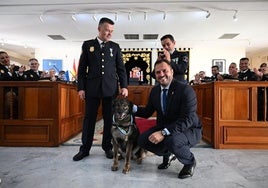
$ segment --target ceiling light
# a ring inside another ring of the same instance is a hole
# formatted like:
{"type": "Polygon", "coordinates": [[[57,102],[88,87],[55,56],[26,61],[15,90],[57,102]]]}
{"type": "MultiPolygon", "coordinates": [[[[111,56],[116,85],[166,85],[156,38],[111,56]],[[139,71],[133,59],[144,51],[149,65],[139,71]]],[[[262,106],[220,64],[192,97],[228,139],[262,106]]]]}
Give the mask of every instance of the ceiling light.
{"type": "Polygon", "coordinates": [[[92,17],[94,21],[97,21],[96,13],[95,15],[94,13],[92,17]]]}
{"type": "Polygon", "coordinates": [[[119,20],[118,19],[118,15],[119,14],[115,13],[115,21],[119,20]]]}
{"type": "Polygon", "coordinates": [[[71,14],[73,15],[71,16],[73,21],[77,21],[76,15],[75,14],[71,14]]]}
{"type": "Polygon", "coordinates": [[[148,13],[144,12],[144,20],[147,20],[147,14],[148,13]]]}
{"type": "Polygon", "coordinates": [[[43,24],[44,22],[43,15],[42,13],[39,17],[40,20],[43,24]]]}
{"type": "Polygon", "coordinates": [[[131,21],[131,13],[129,11],[128,16],[128,20],[131,21]]]}
{"type": "Polygon", "coordinates": [[[210,17],[211,13],[209,11],[205,11],[207,12],[206,19],[208,19],[210,17]]]}
{"type": "Polygon", "coordinates": [[[235,12],[233,16],[233,21],[237,21],[238,20],[237,16],[237,12],[239,11],[235,10],[235,12]]]}
{"type": "Polygon", "coordinates": [[[167,16],[165,11],[164,13],[163,11],[163,20],[166,20],[166,16],[167,16]]]}

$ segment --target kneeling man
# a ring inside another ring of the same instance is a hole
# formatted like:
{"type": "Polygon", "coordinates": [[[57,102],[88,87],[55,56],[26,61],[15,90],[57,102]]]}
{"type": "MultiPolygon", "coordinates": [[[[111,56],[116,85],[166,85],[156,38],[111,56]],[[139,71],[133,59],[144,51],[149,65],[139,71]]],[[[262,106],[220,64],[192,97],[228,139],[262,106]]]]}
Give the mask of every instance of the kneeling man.
{"type": "Polygon", "coordinates": [[[153,127],[141,134],[138,140],[138,144],[143,148],[156,154],[156,155],[163,156],[163,163],[158,166],[158,169],[167,169],[169,166],[171,161],[177,158],[184,166],[178,175],[178,178],[187,178],[193,175],[196,162],[194,155],[190,150],[190,148],[199,142],[201,138],[201,133],[202,127],[200,121],[196,112],[197,102],[195,93],[191,86],[179,82],[173,79],[173,71],[169,61],[162,59],[158,61],[154,65],[156,80],[160,83],[153,87],[150,94],[147,105],[144,107],[140,107],[134,106],[133,111],[136,116],[147,118],[151,116],[156,110],[157,114],[157,125],[153,127]]]}

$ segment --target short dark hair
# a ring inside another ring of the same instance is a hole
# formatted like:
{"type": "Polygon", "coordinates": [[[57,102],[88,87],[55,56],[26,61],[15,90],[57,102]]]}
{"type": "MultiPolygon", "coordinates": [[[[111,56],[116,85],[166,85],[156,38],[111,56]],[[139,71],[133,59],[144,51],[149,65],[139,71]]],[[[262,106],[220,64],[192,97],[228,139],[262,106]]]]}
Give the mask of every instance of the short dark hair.
{"type": "Polygon", "coordinates": [[[99,25],[101,25],[105,23],[107,23],[113,25],[114,25],[114,21],[113,21],[110,19],[106,17],[102,17],[99,22],[99,25]]]}
{"type": "Polygon", "coordinates": [[[35,58],[31,58],[30,57],[29,62],[33,61],[37,61],[37,62],[39,61],[35,58]]]}
{"type": "Polygon", "coordinates": [[[241,61],[245,61],[245,60],[249,61],[249,58],[245,57],[244,57],[239,60],[241,61]]]}
{"type": "Polygon", "coordinates": [[[155,66],[159,64],[164,62],[164,63],[168,64],[172,69],[172,67],[169,61],[165,59],[159,59],[161,60],[157,60],[154,65],[154,69],[155,67],[155,66]]]}
{"type": "Polygon", "coordinates": [[[263,63],[259,66],[262,67],[267,67],[267,63],[263,63]]]}
{"type": "Polygon", "coordinates": [[[219,70],[219,66],[218,65],[214,65],[210,68],[217,68],[217,70],[219,70]]]}
{"type": "Polygon", "coordinates": [[[164,35],[163,38],[162,36],[160,40],[162,41],[166,39],[170,39],[173,43],[175,41],[174,37],[170,34],[166,34],[168,35],[164,35]]]}
{"type": "Polygon", "coordinates": [[[0,51],[0,54],[5,54],[3,53],[7,54],[8,53],[4,51],[0,51]]]}

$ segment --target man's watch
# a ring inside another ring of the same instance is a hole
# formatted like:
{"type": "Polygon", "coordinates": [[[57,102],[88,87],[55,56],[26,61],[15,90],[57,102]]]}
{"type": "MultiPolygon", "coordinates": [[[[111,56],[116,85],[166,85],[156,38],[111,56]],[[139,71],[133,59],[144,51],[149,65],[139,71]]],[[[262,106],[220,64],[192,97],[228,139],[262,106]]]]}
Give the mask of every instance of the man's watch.
{"type": "Polygon", "coordinates": [[[164,136],[167,136],[167,132],[165,130],[161,130],[161,134],[164,136]]]}

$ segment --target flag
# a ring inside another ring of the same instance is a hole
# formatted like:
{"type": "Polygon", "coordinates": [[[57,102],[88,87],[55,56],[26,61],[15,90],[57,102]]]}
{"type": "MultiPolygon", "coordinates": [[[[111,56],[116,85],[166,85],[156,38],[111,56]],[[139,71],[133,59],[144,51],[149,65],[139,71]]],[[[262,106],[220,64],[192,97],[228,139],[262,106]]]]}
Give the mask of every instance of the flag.
{"type": "Polygon", "coordinates": [[[75,60],[74,58],[73,65],[71,73],[73,77],[76,77],[77,73],[76,65],[75,60]]]}

